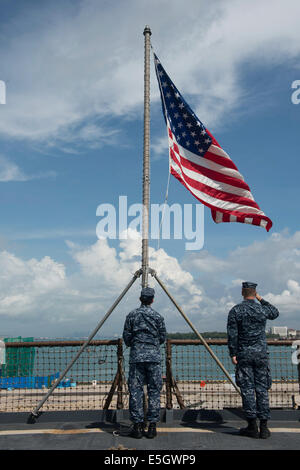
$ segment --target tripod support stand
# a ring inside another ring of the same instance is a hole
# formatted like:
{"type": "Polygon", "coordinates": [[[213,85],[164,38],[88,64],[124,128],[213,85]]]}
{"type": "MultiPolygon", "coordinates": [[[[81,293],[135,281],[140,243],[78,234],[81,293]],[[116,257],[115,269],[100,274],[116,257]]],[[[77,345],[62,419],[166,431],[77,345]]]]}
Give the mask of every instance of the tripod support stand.
{"type": "MultiPolygon", "coordinates": [[[[136,272],[131,280],[113,304],[82,346],[76,355],[52,386],[48,392],[35,409],[30,414],[27,422],[33,424],[39,416],[39,411],[40,409],[54,391],[55,389],[63,379],[82,353],[89,344],[113,311],[129,290],[136,280],[136,279],[140,277],[142,273],[142,268],[136,272]]],[[[168,290],[164,284],[157,275],[155,270],[148,268],[149,273],[158,283],[193,331],[201,341],[203,345],[212,357],[239,394],[240,394],[240,391],[223,365],[206,342],[205,340],[185,314],[168,290]]]]}

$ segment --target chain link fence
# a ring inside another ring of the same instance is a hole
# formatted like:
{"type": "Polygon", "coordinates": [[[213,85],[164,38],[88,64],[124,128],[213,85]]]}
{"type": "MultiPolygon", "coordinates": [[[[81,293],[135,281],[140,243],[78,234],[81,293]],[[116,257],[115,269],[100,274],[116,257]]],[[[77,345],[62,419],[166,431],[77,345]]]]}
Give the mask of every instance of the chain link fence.
{"type": "MultiPolygon", "coordinates": [[[[95,340],[90,343],[69,371],[67,375],[44,404],[40,411],[106,409],[127,409],[129,400],[127,381],[129,366],[129,348],[125,348],[121,339],[114,340],[95,340]]],[[[162,360],[163,388],[161,394],[161,407],[170,409],[174,408],[189,409],[216,409],[241,407],[241,398],[199,340],[169,340],[162,347],[162,360]]],[[[6,360],[0,371],[0,412],[32,411],[39,403],[53,384],[78,352],[84,341],[29,341],[25,342],[7,342],[5,346],[6,360]]],[[[273,381],[270,393],[270,408],[288,408],[297,407],[295,398],[299,393],[299,385],[300,369],[299,364],[292,360],[292,341],[269,341],[270,363],[273,381]]],[[[234,379],[234,367],[229,356],[226,340],[208,340],[207,342],[234,379]]]]}
{"type": "MultiPolygon", "coordinates": [[[[166,354],[168,374],[167,387],[167,408],[219,409],[241,407],[242,403],[240,395],[236,391],[199,340],[168,340],[166,346],[166,354]]],[[[291,408],[295,406],[295,397],[299,395],[300,369],[299,365],[292,361],[293,350],[293,341],[268,341],[269,360],[272,378],[272,385],[269,395],[271,408],[291,408]]],[[[235,381],[235,368],[228,353],[227,340],[208,340],[207,342],[235,381]]]]}

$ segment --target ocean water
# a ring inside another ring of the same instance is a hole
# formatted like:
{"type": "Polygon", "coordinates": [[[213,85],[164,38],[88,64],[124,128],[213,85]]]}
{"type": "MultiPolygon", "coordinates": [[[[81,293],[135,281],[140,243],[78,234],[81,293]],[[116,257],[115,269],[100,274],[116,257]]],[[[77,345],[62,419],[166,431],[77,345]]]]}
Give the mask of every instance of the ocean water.
{"type": "MultiPolygon", "coordinates": [[[[172,366],[173,376],[178,380],[227,380],[223,372],[203,345],[172,345],[172,366]]],[[[65,377],[77,382],[89,382],[93,380],[102,381],[112,381],[117,371],[117,346],[88,346],[65,377]]],[[[36,348],[33,371],[34,375],[44,376],[59,372],[63,372],[75,356],[80,347],[45,347],[36,348]]],[[[269,346],[269,359],[272,377],[273,381],[298,381],[298,366],[292,362],[292,355],[294,351],[290,346],[269,346]]],[[[215,346],[214,344],[211,348],[230,374],[234,374],[235,368],[230,359],[226,345],[215,346]]],[[[124,347],[123,353],[124,357],[123,364],[124,372],[127,377],[129,368],[129,348],[124,347]]],[[[162,372],[165,376],[165,348],[162,346],[162,372]]]]}
{"type": "MultiPolygon", "coordinates": [[[[172,365],[173,375],[181,380],[222,380],[226,378],[223,372],[212,357],[206,350],[202,344],[198,346],[176,346],[172,354],[173,358],[172,365]]],[[[275,380],[285,381],[298,380],[298,370],[297,365],[292,363],[292,355],[294,351],[290,346],[269,346],[269,362],[271,371],[272,379],[275,380]]],[[[235,368],[228,353],[228,349],[226,345],[218,346],[214,345],[210,347],[226,369],[230,374],[234,374],[235,368]]]]}

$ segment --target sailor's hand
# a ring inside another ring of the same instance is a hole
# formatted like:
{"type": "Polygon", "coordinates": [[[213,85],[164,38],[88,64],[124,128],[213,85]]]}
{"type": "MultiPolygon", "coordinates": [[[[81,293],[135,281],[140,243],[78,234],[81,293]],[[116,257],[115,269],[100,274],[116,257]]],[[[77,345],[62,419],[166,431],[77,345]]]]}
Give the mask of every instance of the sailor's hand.
{"type": "Polygon", "coordinates": [[[234,356],[230,359],[232,359],[232,363],[235,365],[237,365],[237,361],[236,356],[234,356]]]}
{"type": "Polygon", "coordinates": [[[259,301],[261,301],[262,297],[257,293],[256,294],[256,299],[259,301]]]}

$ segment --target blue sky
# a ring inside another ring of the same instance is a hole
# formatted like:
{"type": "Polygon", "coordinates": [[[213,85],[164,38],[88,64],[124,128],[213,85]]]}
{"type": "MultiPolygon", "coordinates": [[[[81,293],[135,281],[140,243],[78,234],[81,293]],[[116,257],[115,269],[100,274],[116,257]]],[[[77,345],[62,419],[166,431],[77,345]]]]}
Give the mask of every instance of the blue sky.
{"type": "MultiPolygon", "coordinates": [[[[228,309],[240,300],[240,280],[258,281],[264,296],[279,307],[282,314],[277,323],[300,329],[298,316],[300,296],[300,236],[298,230],[300,105],[291,104],[292,82],[299,79],[300,38],[296,20],[300,5],[295,1],[288,1],[289,9],[280,2],[254,1],[246,5],[242,1],[212,2],[187,1],[187,9],[178,1],[173,2],[171,12],[164,0],[150,2],[133,0],[125,3],[85,0],[78,2],[18,2],[17,6],[2,0],[0,27],[2,60],[0,78],[6,82],[7,103],[0,106],[0,208],[1,212],[0,255],[0,313],[2,320],[0,335],[70,336],[75,333],[88,334],[129,280],[132,272],[139,264],[140,242],[99,241],[96,236],[96,210],[99,204],[109,203],[118,208],[119,195],[127,195],[129,204],[142,202],[143,108],[143,29],[146,23],[151,26],[153,47],[169,75],[198,116],[230,156],[249,185],[257,203],[274,224],[269,234],[263,228],[239,224],[215,224],[206,208],[204,249],[193,253],[185,251],[185,240],[162,240],[158,251],[156,242],[152,241],[151,262],[200,330],[225,330],[228,309]]],[[[167,140],[153,64],[151,70],[151,202],[161,204],[164,199],[168,174],[167,140]]],[[[127,310],[135,307],[140,287],[138,283],[102,330],[105,337],[120,334],[127,310]]],[[[170,331],[188,329],[158,289],[156,307],[165,315],[170,331]]],[[[171,178],[168,203],[193,204],[197,202],[175,179],[171,178]]]]}

